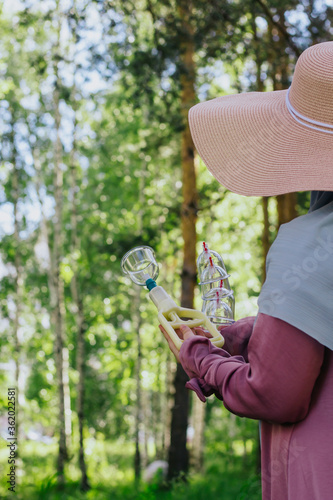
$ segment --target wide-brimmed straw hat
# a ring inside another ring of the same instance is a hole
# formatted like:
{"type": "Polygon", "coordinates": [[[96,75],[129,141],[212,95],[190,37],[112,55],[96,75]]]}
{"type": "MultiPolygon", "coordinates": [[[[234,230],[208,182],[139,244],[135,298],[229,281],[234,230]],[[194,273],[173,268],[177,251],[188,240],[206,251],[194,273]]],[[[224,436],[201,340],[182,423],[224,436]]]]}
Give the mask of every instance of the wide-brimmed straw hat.
{"type": "Polygon", "coordinates": [[[191,133],[198,152],[209,170],[220,183],[230,190],[242,195],[267,196],[306,190],[333,191],[333,42],[325,42],[313,46],[305,50],[298,59],[291,86],[289,90],[265,92],[252,92],[220,97],[196,105],[189,110],[189,121],[191,133]]]}

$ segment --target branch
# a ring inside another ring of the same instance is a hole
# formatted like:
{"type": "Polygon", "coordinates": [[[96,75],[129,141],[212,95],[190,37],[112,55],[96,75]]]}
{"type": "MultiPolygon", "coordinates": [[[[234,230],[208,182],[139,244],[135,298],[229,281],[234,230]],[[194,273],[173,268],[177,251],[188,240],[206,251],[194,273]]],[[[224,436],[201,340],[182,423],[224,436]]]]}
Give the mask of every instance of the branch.
{"type": "Polygon", "coordinates": [[[291,36],[283,25],[278,21],[274,20],[274,16],[271,12],[269,8],[264,2],[263,0],[255,0],[261,7],[264,12],[273,25],[278,28],[278,29],[283,36],[290,47],[298,58],[301,54],[301,51],[293,41],[291,36]]]}
{"type": "Polygon", "coordinates": [[[153,26],[153,35],[154,37],[155,47],[158,51],[159,44],[158,39],[158,31],[156,27],[156,23],[158,19],[158,18],[154,10],[151,0],[147,0],[147,4],[146,8],[148,12],[149,12],[152,18],[153,26]]]}

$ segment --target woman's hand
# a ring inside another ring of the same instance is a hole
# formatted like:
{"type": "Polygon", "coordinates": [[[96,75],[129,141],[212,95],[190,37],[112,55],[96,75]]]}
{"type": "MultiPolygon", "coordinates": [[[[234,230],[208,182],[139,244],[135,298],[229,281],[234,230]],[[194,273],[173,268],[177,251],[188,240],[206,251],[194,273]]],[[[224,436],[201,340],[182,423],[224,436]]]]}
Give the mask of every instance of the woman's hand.
{"type": "MultiPolygon", "coordinates": [[[[183,324],[175,331],[181,340],[186,340],[195,337],[196,335],[203,336],[207,338],[211,338],[212,336],[209,331],[206,330],[201,327],[197,327],[192,330],[187,325],[183,324]]],[[[179,363],[179,352],[177,348],[168,334],[161,324],[159,328],[163,334],[166,339],[171,350],[175,356],[179,363]]]]}
{"type": "MultiPolygon", "coordinates": [[[[167,332],[163,327],[162,325],[159,325],[159,328],[163,334],[167,341],[170,349],[172,351],[176,358],[177,362],[179,362],[179,352],[177,348],[170,337],[167,332]]],[[[177,334],[181,340],[185,340],[188,338],[194,337],[194,333],[193,332],[190,328],[185,325],[181,325],[179,329],[175,330],[177,334]]]]}

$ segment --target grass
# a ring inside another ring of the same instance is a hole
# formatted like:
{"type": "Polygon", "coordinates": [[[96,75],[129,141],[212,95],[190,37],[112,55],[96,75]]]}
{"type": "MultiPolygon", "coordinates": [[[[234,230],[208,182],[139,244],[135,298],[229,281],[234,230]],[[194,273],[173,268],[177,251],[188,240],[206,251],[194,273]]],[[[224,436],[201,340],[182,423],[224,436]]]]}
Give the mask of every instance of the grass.
{"type": "MultiPolygon", "coordinates": [[[[205,472],[201,474],[191,474],[187,483],[182,482],[174,483],[170,489],[161,488],[158,484],[135,484],[132,465],[133,459],[133,446],[123,441],[111,442],[88,440],[86,447],[87,451],[88,473],[92,489],[86,493],[81,492],[79,486],[80,476],[77,461],[77,452],[66,466],[66,485],[64,490],[58,492],[57,477],[54,473],[57,449],[56,444],[48,445],[29,441],[20,443],[20,465],[17,471],[17,479],[16,494],[11,496],[17,500],[189,500],[223,500],[260,500],[260,480],[254,473],[254,457],[248,454],[246,463],[244,457],[235,455],[227,457],[213,451],[207,453],[205,462],[206,466],[205,472]]],[[[0,465],[4,472],[2,478],[7,474],[7,451],[1,446],[0,459],[0,465]]],[[[4,479],[2,479],[0,485],[0,498],[10,499],[4,479]]]]}

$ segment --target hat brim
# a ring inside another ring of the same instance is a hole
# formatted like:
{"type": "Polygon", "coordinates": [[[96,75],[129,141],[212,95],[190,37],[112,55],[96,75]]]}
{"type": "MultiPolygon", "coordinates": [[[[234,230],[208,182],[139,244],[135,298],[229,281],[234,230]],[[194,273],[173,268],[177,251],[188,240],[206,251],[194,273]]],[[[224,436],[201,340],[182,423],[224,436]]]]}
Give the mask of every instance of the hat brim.
{"type": "Polygon", "coordinates": [[[286,106],[286,90],[267,92],[253,92],[224,96],[193,106],[189,112],[189,124],[193,140],[197,150],[208,169],[217,180],[228,189],[239,194],[249,196],[272,196],[290,192],[314,190],[325,191],[333,191],[333,134],[315,130],[297,122],[291,115],[286,106]]]}

